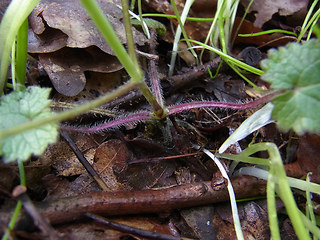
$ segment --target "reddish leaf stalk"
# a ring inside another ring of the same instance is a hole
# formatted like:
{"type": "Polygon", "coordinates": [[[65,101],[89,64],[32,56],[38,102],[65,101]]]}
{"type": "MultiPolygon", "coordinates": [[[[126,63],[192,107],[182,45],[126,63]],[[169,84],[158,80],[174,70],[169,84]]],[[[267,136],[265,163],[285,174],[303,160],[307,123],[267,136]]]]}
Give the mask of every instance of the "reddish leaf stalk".
{"type": "Polygon", "coordinates": [[[123,125],[132,122],[143,121],[153,119],[153,116],[148,112],[143,112],[135,114],[134,114],[114,120],[111,121],[97,126],[87,127],[82,127],[68,126],[64,125],[60,128],[64,130],[71,131],[80,132],[90,134],[88,133],[93,133],[105,130],[114,127],[123,125]]]}
{"type": "MultiPolygon", "coordinates": [[[[162,91],[157,71],[156,60],[154,59],[150,59],[149,62],[149,73],[150,79],[152,86],[153,91],[157,100],[161,106],[164,106],[162,91]]],[[[151,34],[150,45],[150,53],[155,55],[156,53],[155,49],[156,47],[155,43],[156,39],[156,33],[155,29],[151,29],[150,34],[151,34]]]]}
{"type": "MultiPolygon", "coordinates": [[[[211,101],[196,101],[177,105],[168,107],[168,111],[164,117],[166,117],[170,115],[197,108],[223,108],[230,109],[243,110],[253,108],[258,106],[261,104],[268,102],[274,98],[275,96],[279,95],[279,92],[273,92],[266,95],[256,100],[246,103],[241,104],[235,103],[219,102],[211,101]]],[[[86,133],[93,133],[105,130],[112,127],[119,126],[132,122],[136,122],[148,120],[158,118],[151,113],[147,112],[142,112],[140,113],[134,114],[117,119],[100,125],[89,127],[61,126],[63,130],[79,132],[86,133]]]]}
{"type": "Polygon", "coordinates": [[[180,113],[180,112],[189,110],[197,108],[222,108],[239,110],[243,110],[253,108],[258,106],[261,104],[268,102],[272,99],[277,95],[280,93],[278,92],[273,92],[258,99],[250,102],[241,104],[235,103],[220,102],[210,101],[196,101],[178,105],[174,106],[168,107],[169,112],[168,115],[180,113]]]}

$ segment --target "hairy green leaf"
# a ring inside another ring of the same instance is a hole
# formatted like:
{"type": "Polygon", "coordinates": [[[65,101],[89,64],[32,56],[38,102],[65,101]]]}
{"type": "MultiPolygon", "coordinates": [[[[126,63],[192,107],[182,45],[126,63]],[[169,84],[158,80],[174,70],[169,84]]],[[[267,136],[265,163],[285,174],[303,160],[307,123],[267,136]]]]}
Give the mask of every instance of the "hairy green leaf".
{"type": "MultiPolygon", "coordinates": [[[[0,107],[0,129],[9,129],[15,126],[23,123],[41,118],[49,117],[52,113],[49,107],[51,101],[47,99],[51,89],[36,87],[30,87],[22,91],[16,91],[1,98],[0,107]]],[[[58,128],[57,124],[47,124],[42,126],[1,140],[0,145],[0,153],[4,155],[4,161],[9,162],[19,160],[23,161],[28,159],[32,154],[41,155],[48,145],[55,142],[58,134],[58,128]]]]}
{"type": "Polygon", "coordinates": [[[300,135],[306,132],[320,133],[320,119],[319,115],[320,111],[320,40],[311,40],[303,44],[295,43],[289,43],[286,47],[282,47],[277,50],[270,50],[268,54],[268,59],[262,61],[262,67],[265,73],[261,78],[271,83],[271,88],[285,90],[284,93],[273,100],[274,107],[272,117],[277,120],[280,128],[284,131],[292,129],[300,135]]]}

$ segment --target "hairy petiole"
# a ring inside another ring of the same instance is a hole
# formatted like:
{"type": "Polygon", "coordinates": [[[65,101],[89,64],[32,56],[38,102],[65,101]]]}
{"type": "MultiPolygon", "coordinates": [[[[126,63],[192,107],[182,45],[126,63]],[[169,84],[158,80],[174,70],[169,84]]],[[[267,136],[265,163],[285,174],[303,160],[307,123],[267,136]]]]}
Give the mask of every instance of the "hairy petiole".
{"type": "Polygon", "coordinates": [[[167,112],[163,112],[163,117],[159,118],[160,113],[156,115],[155,113],[147,112],[134,113],[130,115],[120,116],[119,118],[99,125],[86,127],[67,126],[65,125],[60,127],[65,130],[86,133],[92,133],[104,131],[114,127],[118,127],[130,123],[140,122],[153,119],[163,119],[168,116],[193,109],[200,108],[220,108],[240,110],[254,108],[260,105],[268,102],[272,100],[276,96],[281,92],[272,92],[256,100],[246,103],[229,103],[225,102],[205,101],[195,101],[181,104],[173,106],[167,108],[167,112]]]}

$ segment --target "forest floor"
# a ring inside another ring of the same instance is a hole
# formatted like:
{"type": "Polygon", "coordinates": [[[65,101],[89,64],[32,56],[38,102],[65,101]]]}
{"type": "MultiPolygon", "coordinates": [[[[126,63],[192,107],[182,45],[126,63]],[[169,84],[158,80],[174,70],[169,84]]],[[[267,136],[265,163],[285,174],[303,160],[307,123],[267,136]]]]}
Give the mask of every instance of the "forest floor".
{"type": "MultiPolygon", "coordinates": [[[[12,231],[13,239],[229,239],[236,239],[226,182],[212,160],[202,152],[203,148],[215,152],[237,127],[258,109],[235,110],[201,108],[179,113],[161,121],[155,120],[132,122],[93,134],[60,130],[60,136],[56,143],[49,146],[42,156],[34,156],[25,164],[27,188],[24,203],[32,201],[36,210],[41,215],[32,220],[22,211],[16,230],[12,231]],[[94,169],[85,169],[78,159],[82,155],[94,169]],[[107,218],[108,223],[99,221],[97,214],[107,218]]],[[[73,0],[44,0],[37,6],[29,18],[30,31],[28,51],[33,58],[28,60],[27,84],[51,88],[52,110],[61,111],[96,98],[118,87],[129,79],[119,62],[97,32],[88,25],[88,16],[82,13],[80,4],[73,0]]],[[[135,39],[140,63],[147,80],[156,76],[160,81],[166,106],[204,100],[233,103],[245,103],[261,96],[230,68],[224,63],[215,78],[210,77],[208,69],[215,75],[221,59],[204,52],[201,65],[196,63],[188,51],[178,56],[173,77],[168,75],[173,40],[177,22],[172,19],[157,17],[167,29],[166,34],[147,40],[141,32],[135,31],[135,39]]],[[[310,171],[314,171],[314,181],[319,180],[319,156],[320,136],[308,134],[297,136],[292,132],[284,133],[279,130],[276,123],[271,123],[230,147],[227,152],[238,153],[254,142],[273,142],[279,147],[288,177],[303,177],[310,171]]],[[[234,28],[242,34],[274,29],[298,32],[310,6],[309,1],[259,1],[254,1],[245,20],[239,25],[249,1],[240,1],[234,28]]],[[[238,202],[239,215],[245,239],[270,239],[266,194],[266,181],[248,176],[234,176],[230,175],[238,202]]],[[[110,102],[100,108],[61,124],[61,126],[86,127],[95,127],[112,120],[150,109],[149,105],[138,91],[132,91],[125,96],[110,102]]],[[[258,68],[260,61],[266,58],[269,49],[284,46],[290,42],[296,41],[296,37],[277,33],[253,37],[233,37],[230,55],[258,68]]],[[[12,191],[19,183],[19,172],[16,164],[0,164],[0,232],[4,233],[17,201],[12,196],[12,191]]],[[[204,42],[211,22],[186,21],[185,29],[189,38],[204,42]]],[[[188,16],[213,18],[216,7],[216,1],[195,1],[188,16]]],[[[279,224],[282,239],[297,239],[288,217],[283,210],[283,203],[279,200],[277,204],[279,224]]],[[[173,14],[173,10],[167,0],[142,1],[143,13],[173,14]]],[[[104,8],[105,14],[113,19],[118,29],[122,28],[117,8],[104,8]]],[[[252,82],[263,89],[269,89],[270,85],[254,74],[246,74],[252,82]]],[[[239,163],[234,170],[231,160],[221,160],[228,171],[235,171],[249,164],[239,163]]],[[[295,196],[299,206],[304,210],[305,198],[297,192],[295,196]]],[[[176,0],[180,11],[185,1],[176,0]]],[[[263,151],[258,157],[268,157],[263,151]]],[[[186,48],[181,42],[180,49],[186,48]]]]}

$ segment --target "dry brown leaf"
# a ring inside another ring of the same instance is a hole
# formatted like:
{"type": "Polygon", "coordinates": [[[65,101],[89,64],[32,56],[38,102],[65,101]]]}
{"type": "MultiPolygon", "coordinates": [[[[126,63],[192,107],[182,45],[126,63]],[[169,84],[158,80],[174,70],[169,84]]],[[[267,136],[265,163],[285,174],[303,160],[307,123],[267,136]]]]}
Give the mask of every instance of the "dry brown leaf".
{"type": "Polygon", "coordinates": [[[284,166],[288,175],[294,177],[299,178],[305,175],[309,172],[313,173],[311,176],[314,181],[320,183],[320,169],[319,165],[320,159],[320,153],[319,149],[320,141],[320,136],[315,134],[309,134],[302,136],[299,140],[299,146],[297,152],[297,161],[291,163],[284,166]]]}
{"type": "MultiPolygon", "coordinates": [[[[75,96],[83,90],[86,83],[84,71],[91,71],[107,73],[117,71],[122,68],[122,66],[110,48],[78,0],[43,0],[34,9],[29,18],[30,25],[28,49],[29,53],[37,53],[43,67],[48,74],[56,90],[60,93],[66,96],[75,96]]],[[[126,44],[126,38],[124,26],[121,20],[122,16],[122,12],[114,3],[121,3],[116,0],[99,0],[98,2],[104,13],[113,27],[122,43],[126,44]]],[[[145,36],[133,28],[135,44],[144,45],[147,41],[145,36]]]]}
{"type": "MultiPolygon", "coordinates": [[[[295,13],[304,8],[308,7],[309,0],[276,0],[278,1],[272,0],[255,0],[251,6],[249,10],[251,12],[256,12],[255,16],[256,18],[254,25],[258,27],[262,27],[262,25],[271,19],[273,14],[278,13],[282,16],[286,16],[291,15],[295,13]]],[[[249,4],[251,0],[242,0],[241,2],[244,6],[246,9],[249,4]]]]}
{"type": "Polygon", "coordinates": [[[81,92],[85,86],[86,82],[86,78],[83,71],[91,71],[108,73],[120,70],[122,66],[116,57],[112,56],[101,51],[97,48],[91,47],[86,49],[70,48],[64,48],[58,51],[49,54],[39,54],[39,59],[41,64],[48,74],[56,90],[60,93],[66,96],[74,96],[81,92]]]}
{"type": "Polygon", "coordinates": [[[28,52],[31,53],[47,53],[56,51],[66,46],[66,43],[68,36],[61,31],[56,29],[51,29],[48,31],[46,31],[40,36],[30,29],[28,31],[28,52]]]}
{"type": "MultiPolygon", "coordinates": [[[[38,35],[44,33],[45,29],[49,27],[54,29],[58,29],[67,35],[66,46],[74,48],[83,48],[95,45],[105,52],[110,54],[114,54],[108,45],[78,0],[43,0],[34,9],[30,16],[30,24],[34,32],[38,35]]],[[[105,0],[99,0],[98,2],[100,6],[116,32],[122,43],[126,43],[125,30],[123,24],[120,20],[122,17],[122,12],[114,3],[119,3],[119,1],[105,0]]],[[[143,34],[135,30],[134,33],[134,39],[137,45],[142,45],[145,43],[146,39],[143,34]]]]}
{"type": "Polygon", "coordinates": [[[212,206],[201,206],[199,207],[195,207],[187,209],[180,210],[180,213],[183,218],[188,226],[193,230],[194,234],[197,238],[198,239],[216,239],[215,236],[215,230],[212,224],[212,222],[214,211],[214,207],[212,206]]]}
{"type": "Polygon", "coordinates": [[[93,166],[95,170],[103,181],[104,181],[111,191],[130,190],[131,188],[126,184],[120,182],[115,174],[120,174],[125,172],[127,168],[127,163],[130,157],[130,152],[127,147],[125,143],[120,140],[116,139],[112,139],[103,143],[97,148],[95,153],[93,166]]]}
{"type": "MultiPolygon", "coordinates": [[[[51,165],[58,172],[57,175],[60,176],[70,176],[79,175],[86,171],[84,168],[68,145],[65,141],[61,140],[55,144],[48,147],[43,155],[40,156],[38,161],[42,165],[51,165]]],[[[71,134],[71,136],[82,153],[83,152],[88,161],[92,162],[96,145],[95,141],[89,136],[84,136],[78,133],[71,134]]]]}

